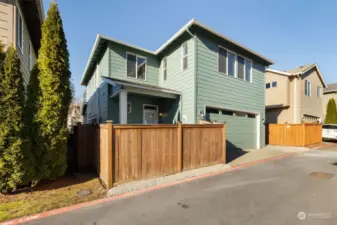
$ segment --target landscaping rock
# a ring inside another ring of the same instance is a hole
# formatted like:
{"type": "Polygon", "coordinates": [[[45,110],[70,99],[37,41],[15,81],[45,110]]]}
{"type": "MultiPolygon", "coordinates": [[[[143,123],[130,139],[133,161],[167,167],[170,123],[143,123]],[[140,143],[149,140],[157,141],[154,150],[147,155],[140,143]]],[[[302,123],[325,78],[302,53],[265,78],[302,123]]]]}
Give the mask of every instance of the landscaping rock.
{"type": "Polygon", "coordinates": [[[84,189],[86,190],[81,190],[77,192],[77,195],[80,197],[85,197],[93,193],[92,192],[90,189],[84,189]]]}

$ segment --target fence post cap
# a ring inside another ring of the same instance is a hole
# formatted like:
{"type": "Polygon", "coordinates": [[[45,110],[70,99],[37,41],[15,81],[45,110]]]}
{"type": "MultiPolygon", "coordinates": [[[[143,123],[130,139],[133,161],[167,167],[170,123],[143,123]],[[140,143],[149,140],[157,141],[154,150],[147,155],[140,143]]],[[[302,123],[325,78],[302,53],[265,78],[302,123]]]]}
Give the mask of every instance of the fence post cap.
{"type": "Polygon", "coordinates": [[[113,120],[106,120],[106,123],[113,123],[113,120]]]}

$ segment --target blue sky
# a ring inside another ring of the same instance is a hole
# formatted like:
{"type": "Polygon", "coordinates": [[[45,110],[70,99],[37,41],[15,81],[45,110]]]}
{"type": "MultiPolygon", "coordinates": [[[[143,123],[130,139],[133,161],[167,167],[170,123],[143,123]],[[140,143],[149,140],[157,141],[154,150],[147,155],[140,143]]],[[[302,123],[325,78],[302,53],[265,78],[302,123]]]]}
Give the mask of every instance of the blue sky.
{"type": "MultiPolygon", "coordinates": [[[[82,95],[84,88],[79,83],[97,34],[103,34],[151,50],[155,50],[192,18],[194,18],[246,46],[271,59],[275,62],[272,68],[285,70],[310,63],[317,63],[326,82],[331,83],[337,82],[336,70],[337,58],[337,1],[297,0],[282,0],[275,1],[269,0],[213,0],[172,0],[168,1],[156,0],[131,1],[125,0],[56,0],[60,9],[69,48],[72,77],[76,90],[76,96],[82,95]]],[[[46,13],[51,0],[44,0],[44,7],[46,13]]]]}

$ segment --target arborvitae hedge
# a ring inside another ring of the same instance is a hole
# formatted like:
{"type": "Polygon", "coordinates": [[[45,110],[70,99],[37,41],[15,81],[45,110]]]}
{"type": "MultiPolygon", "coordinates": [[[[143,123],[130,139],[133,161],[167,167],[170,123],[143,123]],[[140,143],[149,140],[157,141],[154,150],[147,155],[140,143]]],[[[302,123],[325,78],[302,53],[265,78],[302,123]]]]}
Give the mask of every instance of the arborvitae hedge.
{"type": "Polygon", "coordinates": [[[53,2],[48,10],[47,17],[42,28],[42,33],[41,46],[39,51],[38,64],[39,72],[39,84],[41,91],[39,98],[39,108],[37,114],[37,120],[40,138],[40,144],[37,149],[39,157],[39,167],[41,174],[39,174],[41,179],[54,179],[64,174],[67,165],[66,160],[67,139],[68,135],[67,126],[67,114],[71,99],[71,91],[70,78],[71,74],[69,68],[69,54],[67,49],[67,45],[60,15],[57,5],[53,2]]]}
{"type": "Polygon", "coordinates": [[[17,53],[13,46],[11,46],[7,50],[0,76],[0,91],[1,89],[0,98],[0,192],[5,193],[15,190],[17,186],[24,183],[24,177],[26,169],[26,164],[28,155],[24,146],[25,142],[24,137],[24,93],[23,78],[20,69],[20,61],[17,55],[17,53]]]}
{"type": "Polygon", "coordinates": [[[325,121],[323,122],[326,124],[337,124],[337,110],[335,100],[332,98],[331,98],[328,103],[327,105],[325,121]]]}

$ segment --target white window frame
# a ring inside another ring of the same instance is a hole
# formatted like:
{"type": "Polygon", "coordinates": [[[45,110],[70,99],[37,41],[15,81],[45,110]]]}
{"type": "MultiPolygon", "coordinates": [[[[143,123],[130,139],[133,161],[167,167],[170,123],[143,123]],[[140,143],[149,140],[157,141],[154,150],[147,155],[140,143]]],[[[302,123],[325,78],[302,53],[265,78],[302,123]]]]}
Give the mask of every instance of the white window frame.
{"type": "Polygon", "coordinates": [[[271,88],[275,88],[277,88],[278,84],[278,82],[276,81],[272,81],[271,84],[271,88]],[[276,83],[276,86],[274,87],[273,84],[274,83],[276,83]]]}
{"type": "Polygon", "coordinates": [[[132,113],[132,106],[131,102],[127,102],[127,113],[132,113]]]}
{"type": "Polygon", "coordinates": [[[162,66],[163,64],[162,69],[162,80],[165,81],[167,80],[167,74],[168,76],[167,71],[168,71],[167,66],[167,57],[164,57],[162,60],[162,66]],[[166,61],[166,69],[165,66],[164,61],[166,61]],[[165,74],[166,71],[166,80],[164,75],[165,74]]]}
{"type": "Polygon", "coordinates": [[[19,48],[22,54],[24,53],[24,23],[23,18],[21,12],[21,11],[18,6],[17,9],[16,14],[17,12],[16,21],[17,19],[16,24],[16,39],[18,39],[19,25],[19,20],[21,23],[21,46],[19,45],[18,40],[16,40],[16,44],[18,48],[18,50],[19,48]]]}
{"type": "Polygon", "coordinates": [[[269,83],[266,83],[265,88],[266,89],[271,89],[272,85],[271,87],[271,82],[267,82],[269,83]],[[267,84],[268,84],[269,84],[269,88],[267,88],[267,84]]]}
{"type": "Polygon", "coordinates": [[[236,53],[222,46],[218,45],[218,50],[217,67],[218,72],[223,74],[223,72],[220,72],[219,69],[219,62],[220,52],[220,48],[226,51],[227,51],[226,64],[226,70],[225,75],[231,77],[237,78],[237,79],[252,83],[253,83],[253,71],[252,73],[253,67],[253,60],[250,59],[246,57],[236,53]],[[232,53],[235,57],[234,66],[234,76],[232,76],[228,74],[229,64],[228,59],[229,61],[228,52],[232,53]],[[244,66],[243,68],[244,72],[243,76],[244,75],[243,79],[239,78],[238,77],[238,56],[242,57],[244,60],[244,66]],[[250,76],[250,81],[246,80],[246,61],[248,61],[251,63],[250,76]]]}
{"type": "Polygon", "coordinates": [[[305,83],[306,87],[305,88],[307,92],[305,92],[305,95],[310,97],[311,95],[311,82],[309,80],[305,80],[305,83]]]}
{"type": "Polygon", "coordinates": [[[321,98],[321,87],[319,86],[317,86],[317,97],[320,98],[321,98]]]}
{"type": "Polygon", "coordinates": [[[184,71],[188,69],[188,51],[189,51],[188,48],[188,43],[187,41],[185,42],[181,45],[181,71],[184,71]],[[183,62],[185,57],[187,58],[187,62],[186,67],[184,70],[184,66],[183,62]],[[184,48],[185,44],[187,49],[187,53],[185,56],[184,53],[184,48]]]}
{"type": "Polygon", "coordinates": [[[147,57],[146,57],[136,54],[130,52],[126,52],[126,77],[129,79],[134,79],[139,80],[146,81],[147,75],[147,57]],[[133,77],[129,77],[127,71],[128,55],[132,55],[136,57],[136,61],[135,66],[136,77],[135,78],[133,77]],[[144,79],[142,79],[138,78],[138,74],[137,65],[138,58],[142,58],[145,59],[145,75],[144,79]]]}

